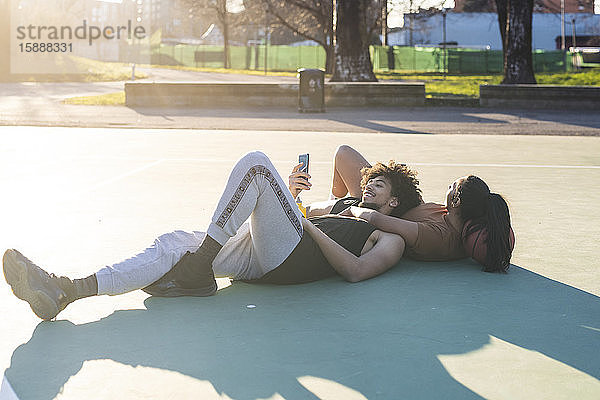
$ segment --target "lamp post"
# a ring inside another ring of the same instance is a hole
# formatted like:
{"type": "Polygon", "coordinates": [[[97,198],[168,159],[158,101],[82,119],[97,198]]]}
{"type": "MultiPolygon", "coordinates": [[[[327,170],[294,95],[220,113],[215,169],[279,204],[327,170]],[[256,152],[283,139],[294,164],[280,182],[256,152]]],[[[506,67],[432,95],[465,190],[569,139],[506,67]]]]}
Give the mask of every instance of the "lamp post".
{"type": "Polygon", "coordinates": [[[413,25],[414,21],[413,8],[413,0],[410,0],[409,7],[409,45],[412,46],[414,45],[413,40],[413,25]]]}
{"type": "Polygon", "coordinates": [[[572,18],[572,43],[572,47],[576,47],[576,20],[574,15],[572,18]]]}
{"type": "Polygon", "coordinates": [[[565,33],[565,1],[561,0],[561,48],[563,55],[563,64],[565,72],[566,72],[567,68],[566,61],[566,54],[565,33]]]}
{"type": "Polygon", "coordinates": [[[270,35],[269,28],[269,6],[266,2],[262,5],[264,6],[265,16],[265,41],[264,62],[264,74],[267,75],[268,65],[268,51],[269,33],[270,35]]]}
{"type": "Polygon", "coordinates": [[[444,79],[446,79],[447,71],[447,48],[446,29],[446,25],[447,9],[443,7],[442,11],[443,23],[443,73],[444,79]]]}
{"type": "Polygon", "coordinates": [[[561,0],[561,49],[564,53],[566,47],[565,42],[565,1],[561,0]]]}
{"type": "Polygon", "coordinates": [[[388,7],[387,0],[382,0],[381,22],[382,36],[382,45],[384,46],[388,46],[387,18],[388,16],[388,7]]]}

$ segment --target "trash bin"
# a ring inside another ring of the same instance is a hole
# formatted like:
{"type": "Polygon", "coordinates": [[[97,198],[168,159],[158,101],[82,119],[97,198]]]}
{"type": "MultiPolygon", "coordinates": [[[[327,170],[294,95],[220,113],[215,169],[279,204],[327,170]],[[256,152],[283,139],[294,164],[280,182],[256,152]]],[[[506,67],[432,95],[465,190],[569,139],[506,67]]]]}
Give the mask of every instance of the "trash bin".
{"type": "Polygon", "coordinates": [[[324,112],[324,71],[317,69],[298,69],[299,85],[299,104],[298,106],[299,112],[324,112]]]}

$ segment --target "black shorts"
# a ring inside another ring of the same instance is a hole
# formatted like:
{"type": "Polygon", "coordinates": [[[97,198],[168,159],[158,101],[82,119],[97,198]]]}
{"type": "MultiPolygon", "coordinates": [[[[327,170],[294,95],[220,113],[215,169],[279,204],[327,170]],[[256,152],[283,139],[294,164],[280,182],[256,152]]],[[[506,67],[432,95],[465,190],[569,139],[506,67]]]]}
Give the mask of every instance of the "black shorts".
{"type": "Polygon", "coordinates": [[[325,258],[320,249],[308,232],[304,232],[300,241],[283,263],[257,280],[246,281],[252,283],[259,283],[282,284],[280,285],[306,283],[324,279],[330,277],[335,276],[337,273],[325,258]]]}

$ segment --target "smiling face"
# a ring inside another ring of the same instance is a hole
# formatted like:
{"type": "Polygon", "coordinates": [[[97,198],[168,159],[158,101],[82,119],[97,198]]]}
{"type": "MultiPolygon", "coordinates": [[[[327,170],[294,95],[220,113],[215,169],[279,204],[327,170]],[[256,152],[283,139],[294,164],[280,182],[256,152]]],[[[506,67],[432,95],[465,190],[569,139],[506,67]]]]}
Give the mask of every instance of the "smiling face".
{"type": "Polygon", "coordinates": [[[393,208],[398,205],[398,201],[396,197],[392,195],[392,186],[390,181],[383,176],[378,176],[367,181],[363,191],[360,206],[367,208],[373,209],[385,214],[389,214],[393,208]]]}

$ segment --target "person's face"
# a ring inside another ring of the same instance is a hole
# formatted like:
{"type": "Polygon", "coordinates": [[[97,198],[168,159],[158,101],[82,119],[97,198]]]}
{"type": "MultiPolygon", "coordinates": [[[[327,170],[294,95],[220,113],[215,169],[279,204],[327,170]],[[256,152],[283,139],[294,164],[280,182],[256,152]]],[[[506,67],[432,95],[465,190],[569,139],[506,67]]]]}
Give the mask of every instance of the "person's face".
{"type": "Polygon", "coordinates": [[[458,193],[460,186],[466,179],[466,177],[461,177],[456,180],[451,184],[449,185],[448,190],[446,194],[446,208],[453,207],[458,207],[460,200],[458,196],[458,193]]]}
{"type": "Polygon", "coordinates": [[[382,176],[378,176],[368,181],[363,191],[360,206],[376,210],[385,214],[389,214],[389,212],[398,205],[397,198],[392,195],[392,186],[390,181],[386,178],[382,176]]]}

